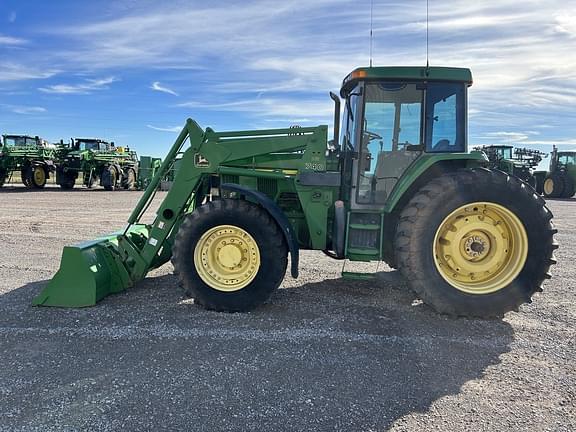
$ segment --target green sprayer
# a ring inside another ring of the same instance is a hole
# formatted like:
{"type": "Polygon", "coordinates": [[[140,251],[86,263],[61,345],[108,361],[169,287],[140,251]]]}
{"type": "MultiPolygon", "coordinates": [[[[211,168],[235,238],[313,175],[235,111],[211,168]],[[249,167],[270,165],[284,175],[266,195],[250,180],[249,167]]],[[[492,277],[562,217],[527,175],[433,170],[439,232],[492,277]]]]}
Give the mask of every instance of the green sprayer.
{"type": "Polygon", "coordinates": [[[19,135],[3,135],[0,141],[0,188],[10,178],[13,172],[20,172],[20,177],[23,184],[28,188],[33,188],[40,189],[44,187],[51,174],[55,169],[56,146],[37,136],[19,135]]]}
{"type": "MultiPolygon", "coordinates": [[[[473,81],[470,70],[461,68],[423,67],[374,67],[354,69],[344,80],[339,94],[344,101],[343,122],[340,126],[340,98],[331,92],[335,107],[333,140],[328,140],[328,126],[222,132],[202,128],[193,120],[189,119],[121,231],[87,243],[64,248],[60,270],[34,301],[35,305],[74,307],[91,306],[107,295],[123,291],[145,277],[149,271],[171,261],[182,286],[195,303],[216,311],[248,311],[266,301],[283,280],[290,256],[290,275],[298,277],[300,249],[320,250],[335,260],[383,261],[400,270],[419,297],[438,312],[466,316],[498,316],[528,301],[548,277],[556,246],[551,213],[534,189],[514,176],[486,168],[488,161],[482,152],[467,152],[467,90],[473,81]],[[149,225],[140,222],[160,183],[178,157],[182,157],[172,186],[149,225]]],[[[346,273],[352,277],[365,275],[346,273]]]]}
{"type": "Polygon", "coordinates": [[[99,183],[107,190],[114,190],[118,188],[131,189],[135,187],[138,179],[138,160],[135,152],[123,147],[117,147],[112,143],[96,138],[74,138],[68,145],[61,144],[59,148],[58,167],[56,171],[56,181],[62,189],[72,189],[81,173],[82,177],[82,184],[88,188],[90,188],[99,183]]]}
{"type": "Polygon", "coordinates": [[[534,170],[546,154],[537,150],[522,148],[515,148],[510,145],[488,145],[490,146],[474,147],[475,150],[483,151],[486,155],[489,161],[488,167],[492,169],[497,169],[519,178],[527,183],[534,188],[538,190],[538,184],[537,179],[534,175],[534,170]]]}

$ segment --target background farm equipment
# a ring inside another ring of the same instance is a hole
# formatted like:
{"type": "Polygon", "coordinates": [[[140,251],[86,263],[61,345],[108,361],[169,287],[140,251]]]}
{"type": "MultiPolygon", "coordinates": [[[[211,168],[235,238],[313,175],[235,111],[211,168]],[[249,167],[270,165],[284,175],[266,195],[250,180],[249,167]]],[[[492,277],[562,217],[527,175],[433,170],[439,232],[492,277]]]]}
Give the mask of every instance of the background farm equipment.
{"type": "Polygon", "coordinates": [[[162,160],[160,158],[156,158],[149,156],[141,156],[139,161],[138,182],[138,189],[146,189],[151,182],[154,177],[162,164],[162,160]]]}
{"type": "Polygon", "coordinates": [[[534,188],[538,187],[537,179],[534,175],[534,170],[541,161],[545,154],[537,150],[522,148],[517,148],[507,145],[490,145],[492,146],[475,147],[475,150],[483,151],[487,155],[490,169],[497,169],[517,177],[529,184],[534,188]]]}
{"type": "Polygon", "coordinates": [[[540,171],[535,174],[541,184],[540,191],[545,197],[556,198],[570,198],[575,195],[576,175],[576,151],[560,151],[554,146],[550,156],[549,171],[540,171]]]}
{"type": "Polygon", "coordinates": [[[34,301],[35,305],[81,307],[93,305],[108,294],[123,291],[145,277],[148,272],[171,260],[182,286],[195,303],[217,311],[247,311],[265,302],[283,280],[290,252],[290,275],[299,276],[299,249],[321,250],[336,260],[383,261],[400,270],[419,297],[438,312],[466,316],[496,316],[528,302],[548,276],[556,247],[551,213],[534,190],[514,176],[486,168],[488,162],[483,152],[467,152],[467,87],[473,82],[469,69],[428,67],[373,67],[356,69],[344,79],[340,94],[345,101],[341,141],[338,137],[340,128],[340,99],[335,93],[334,140],[327,141],[328,126],[249,131],[216,132],[189,119],[128,220],[126,228],[109,236],[64,249],[60,270],[34,301]],[[181,161],[171,188],[150,224],[140,222],[161,181],[181,154],[181,161]]]}
{"type": "Polygon", "coordinates": [[[56,172],[56,182],[64,189],[72,189],[81,172],[82,174],[82,184],[91,189],[94,185],[99,184],[107,190],[114,190],[118,188],[131,189],[135,187],[138,177],[138,160],[135,152],[123,147],[116,147],[111,143],[98,139],[77,138],[71,140],[70,144],[61,146],[59,152],[59,160],[56,172]]]}
{"type": "Polygon", "coordinates": [[[9,178],[13,172],[20,172],[22,183],[28,188],[43,188],[51,174],[55,169],[54,161],[56,154],[56,146],[37,136],[19,135],[3,135],[0,144],[0,188],[9,178]]]}

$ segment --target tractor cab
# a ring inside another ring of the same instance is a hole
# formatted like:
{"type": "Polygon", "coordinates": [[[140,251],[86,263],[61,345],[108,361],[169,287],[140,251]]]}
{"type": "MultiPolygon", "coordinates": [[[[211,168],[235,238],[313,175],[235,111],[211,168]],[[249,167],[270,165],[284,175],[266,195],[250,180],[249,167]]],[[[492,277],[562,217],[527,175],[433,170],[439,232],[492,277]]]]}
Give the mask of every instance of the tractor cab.
{"type": "Polygon", "coordinates": [[[416,159],[441,153],[467,153],[467,87],[473,82],[469,69],[424,67],[373,67],[356,69],[346,77],[342,85],[341,94],[345,101],[341,140],[342,152],[345,159],[343,173],[349,180],[351,208],[382,208],[393,192],[399,180],[416,159]]]}
{"type": "Polygon", "coordinates": [[[90,150],[98,152],[99,151],[109,151],[111,144],[105,141],[98,139],[94,139],[78,138],[74,140],[74,144],[73,146],[74,150],[83,151],[90,150]]]}
{"type": "Polygon", "coordinates": [[[576,166],[576,151],[571,151],[567,152],[558,152],[558,162],[559,166],[566,168],[570,166],[576,166]]]}
{"type": "Polygon", "coordinates": [[[494,159],[495,160],[508,160],[513,159],[513,146],[505,145],[493,145],[491,146],[487,146],[482,149],[487,155],[490,160],[494,159]]]}
{"type": "Polygon", "coordinates": [[[43,141],[38,136],[34,137],[23,135],[4,135],[3,140],[4,146],[9,147],[34,147],[38,145],[43,141]]]}

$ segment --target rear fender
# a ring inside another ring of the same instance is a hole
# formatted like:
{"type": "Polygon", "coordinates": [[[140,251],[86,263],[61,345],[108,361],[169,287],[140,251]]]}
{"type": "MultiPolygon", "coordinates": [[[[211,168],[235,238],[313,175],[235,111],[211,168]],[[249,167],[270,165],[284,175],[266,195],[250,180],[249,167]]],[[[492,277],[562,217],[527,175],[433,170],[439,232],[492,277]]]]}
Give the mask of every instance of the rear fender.
{"type": "Polygon", "coordinates": [[[424,154],[414,161],[405,171],[396,184],[384,206],[384,211],[389,213],[397,209],[398,205],[404,204],[415,191],[422,186],[430,179],[434,178],[446,172],[468,167],[478,167],[483,166],[487,163],[487,159],[483,152],[472,152],[470,153],[434,153],[424,154]]]}
{"type": "Polygon", "coordinates": [[[294,279],[298,277],[299,255],[299,246],[293,229],[288,219],[284,213],[273,200],[261,192],[232,183],[226,183],[221,185],[221,189],[236,192],[249,198],[263,207],[277,223],[283,233],[291,255],[291,275],[294,279]]]}

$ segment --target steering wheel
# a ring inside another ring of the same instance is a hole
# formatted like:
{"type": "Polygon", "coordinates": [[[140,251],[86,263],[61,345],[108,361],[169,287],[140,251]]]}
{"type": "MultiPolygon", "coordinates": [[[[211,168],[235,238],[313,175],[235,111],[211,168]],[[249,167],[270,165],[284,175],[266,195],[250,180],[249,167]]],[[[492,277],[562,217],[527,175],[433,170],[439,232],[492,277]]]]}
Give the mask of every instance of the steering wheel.
{"type": "Polygon", "coordinates": [[[374,139],[378,139],[382,140],[382,137],[379,135],[373,132],[366,130],[365,129],[363,133],[368,137],[369,141],[376,140],[374,139]]]}

